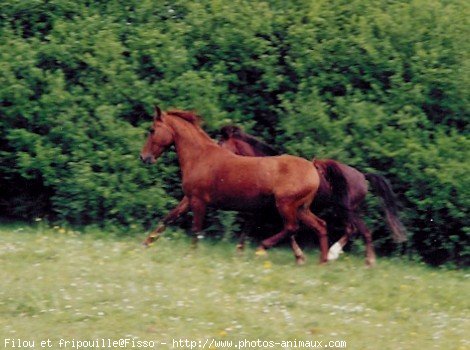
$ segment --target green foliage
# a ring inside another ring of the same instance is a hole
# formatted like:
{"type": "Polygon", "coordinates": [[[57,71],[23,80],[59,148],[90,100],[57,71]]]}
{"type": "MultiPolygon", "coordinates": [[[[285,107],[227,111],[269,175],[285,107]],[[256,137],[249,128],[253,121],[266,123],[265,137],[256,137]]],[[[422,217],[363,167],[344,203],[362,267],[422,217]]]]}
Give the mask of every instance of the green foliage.
{"type": "MultiPolygon", "coordinates": [[[[153,105],[196,110],[204,116],[206,129],[212,132],[228,122],[236,122],[284,151],[310,158],[334,158],[369,172],[380,172],[390,179],[403,204],[403,217],[411,236],[410,248],[432,263],[469,263],[469,165],[466,156],[470,150],[468,135],[469,75],[469,4],[463,0],[443,1],[292,1],[287,4],[280,1],[122,1],[76,2],[61,0],[27,2],[10,0],[0,4],[0,179],[2,215],[29,219],[39,216],[81,224],[117,225],[142,229],[171,208],[181,196],[175,153],[169,153],[152,169],[141,166],[138,156],[153,105]]],[[[376,203],[372,200],[367,216],[382,249],[388,251],[391,244],[376,203]]],[[[210,231],[226,231],[231,227],[238,228],[232,213],[209,219],[210,231]]]]}

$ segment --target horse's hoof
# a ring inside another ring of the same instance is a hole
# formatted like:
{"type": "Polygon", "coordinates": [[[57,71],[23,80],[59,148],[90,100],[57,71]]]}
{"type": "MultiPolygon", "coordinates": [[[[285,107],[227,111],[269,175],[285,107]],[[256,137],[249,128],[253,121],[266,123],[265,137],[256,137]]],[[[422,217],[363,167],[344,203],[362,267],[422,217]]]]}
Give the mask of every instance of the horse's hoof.
{"type": "Polygon", "coordinates": [[[299,257],[296,257],[296,264],[299,266],[305,265],[306,261],[306,258],[303,256],[299,257]]]}
{"type": "Polygon", "coordinates": [[[152,236],[148,236],[143,242],[142,245],[146,247],[150,247],[160,236],[158,235],[153,236],[152,234],[152,236]]]}
{"type": "Polygon", "coordinates": [[[263,257],[267,256],[267,252],[265,248],[261,247],[257,248],[257,249],[255,253],[256,256],[263,257]]]}
{"type": "Polygon", "coordinates": [[[152,246],[155,241],[155,238],[153,237],[148,237],[142,242],[142,246],[144,246],[146,248],[150,247],[151,246],[152,246]]]}

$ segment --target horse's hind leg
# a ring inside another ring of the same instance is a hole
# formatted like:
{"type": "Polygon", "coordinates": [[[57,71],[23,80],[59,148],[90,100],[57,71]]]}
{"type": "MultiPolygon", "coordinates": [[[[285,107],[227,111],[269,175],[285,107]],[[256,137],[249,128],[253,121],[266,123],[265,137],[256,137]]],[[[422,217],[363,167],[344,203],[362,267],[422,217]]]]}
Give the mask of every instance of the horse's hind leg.
{"type": "MultiPolygon", "coordinates": [[[[290,234],[294,233],[298,230],[297,211],[298,206],[295,202],[289,201],[277,201],[277,207],[280,214],[284,220],[284,226],[282,230],[278,233],[262,241],[260,247],[258,247],[258,254],[262,252],[266,249],[268,249],[275,245],[290,234]]],[[[295,240],[291,240],[291,245],[295,255],[298,264],[302,264],[305,260],[303,253],[300,248],[297,244],[295,240]]]]}
{"type": "MultiPolygon", "coordinates": [[[[258,255],[263,255],[265,250],[273,246],[288,235],[293,233],[294,231],[287,229],[283,229],[282,231],[275,235],[263,241],[260,247],[258,247],[257,252],[258,255]]],[[[305,264],[306,260],[305,256],[303,252],[297,243],[293,234],[290,238],[291,240],[291,247],[294,253],[296,259],[296,263],[299,265],[305,264]]]]}
{"type": "Polygon", "coordinates": [[[339,217],[341,221],[340,223],[342,227],[343,226],[346,233],[336,242],[329,248],[328,255],[328,261],[339,259],[339,255],[343,253],[343,249],[348,242],[352,239],[357,232],[357,228],[354,224],[356,215],[353,211],[346,211],[345,214],[341,214],[339,217]]]}
{"type": "Polygon", "coordinates": [[[276,245],[290,233],[295,232],[295,230],[292,230],[288,228],[284,227],[280,232],[262,241],[260,247],[259,245],[258,250],[263,250],[268,249],[276,245]]]}
{"type": "Polygon", "coordinates": [[[296,261],[298,265],[302,265],[305,264],[306,260],[305,256],[303,252],[297,243],[295,237],[295,235],[292,235],[291,238],[291,247],[294,252],[295,258],[296,256],[296,261]]]}
{"type": "Polygon", "coordinates": [[[298,230],[298,224],[296,212],[297,212],[297,206],[291,201],[277,201],[277,208],[280,214],[284,221],[284,226],[282,230],[278,233],[262,241],[261,245],[265,248],[270,248],[275,245],[284,238],[290,233],[293,233],[298,230]]]}
{"type": "Polygon", "coordinates": [[[314,230],[317,234],[319,238],[320,248],[320,263],[326,263],[327,261],[328,247],[328,243],[326,225],[325,221],[322,220],[316,216],[310,211],[308,207],[301,207],[298,213],[298,219],[308,227],[314,230]]]}
{"type": "Polygon", "coordinates": [[[370,231],[367,227],[364,222],[361,218],[357,217],[355,220],[355,225],[360,233],[364,236],[363,237],[366,247],[366,265],[370,267],[372,267],[375,265],[376,259],[375,251],[373,245],[372,239],[372,235],[370,231]]]}
{"type": "Polygon", "coordinates": [[[159,239],[165,229],[167,225],[175,221],[179,217],[185,213],[189,211],[189,199],[185,196],[176,207],[172,210],[158,223],[157,228],[150,233],[146,238],[142,244],[148,246],[153,242],[159,239]]]}
{"type": "Polygon", "coordinates": [[[329,261],[335,260],[339,258],[339,257],[341,253],[342,255],[344,246],[348,243],[350,237],[351,236],[347,233],[344,235],[336,242],[330,247],[328,252],[327,259],[329,261]]]}

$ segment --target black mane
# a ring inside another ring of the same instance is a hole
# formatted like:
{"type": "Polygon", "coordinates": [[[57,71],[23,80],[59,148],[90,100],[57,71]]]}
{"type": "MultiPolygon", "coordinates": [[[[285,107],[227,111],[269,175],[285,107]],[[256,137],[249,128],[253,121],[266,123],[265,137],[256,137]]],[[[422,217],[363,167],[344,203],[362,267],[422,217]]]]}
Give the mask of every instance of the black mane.
{"type": "Polygon", "coordinates": [[[222,127],[221,132],[222,138],[227,141],[231,137],[238,139],[247,143],[254,148],[259,152],[267,156],[275,156],[281,154],[275,148],[260,140],[253,136],[245,133],[240,127],[233,125],[222,127]]]}

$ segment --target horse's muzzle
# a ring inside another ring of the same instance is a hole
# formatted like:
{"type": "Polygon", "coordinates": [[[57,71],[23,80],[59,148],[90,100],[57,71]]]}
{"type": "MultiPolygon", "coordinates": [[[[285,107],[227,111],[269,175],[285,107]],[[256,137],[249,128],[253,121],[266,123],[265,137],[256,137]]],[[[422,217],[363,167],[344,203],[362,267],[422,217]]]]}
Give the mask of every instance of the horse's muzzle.
{"type": "Polygon", "coordinates": [[[140,155],[140,160],[145,164],[150,164],[154,163],[154,158],[151,156],[144,156],[140,155]]]}

